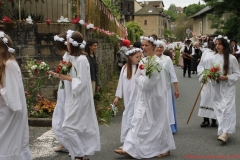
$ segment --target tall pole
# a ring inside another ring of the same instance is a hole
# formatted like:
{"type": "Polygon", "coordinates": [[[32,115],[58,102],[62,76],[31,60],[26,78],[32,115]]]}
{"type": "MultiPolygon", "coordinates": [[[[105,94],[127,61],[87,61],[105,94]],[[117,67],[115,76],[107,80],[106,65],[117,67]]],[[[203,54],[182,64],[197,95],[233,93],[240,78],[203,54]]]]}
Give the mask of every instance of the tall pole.
{"type": "Polygon", "coordinates": [[[21,21],[21,1],[19,0],[19,21],[21,21]]]}

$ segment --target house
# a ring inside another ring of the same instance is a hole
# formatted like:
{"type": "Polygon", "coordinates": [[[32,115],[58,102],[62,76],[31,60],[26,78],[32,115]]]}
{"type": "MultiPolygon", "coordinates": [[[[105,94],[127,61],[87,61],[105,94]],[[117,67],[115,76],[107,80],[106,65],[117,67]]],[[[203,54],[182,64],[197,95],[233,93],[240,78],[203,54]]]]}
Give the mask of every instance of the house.
{"type": "MultiPolygon", "coordinates": [[[[206,7],[189,18],[193,18],[193,31],[192,31],[194,35],[200,36],[211,35],[217,30],[211,28],[212,23],[207,17],[208,14],[214,14],[214,9],[208,6],[206,7]]],[[[226,13],[221,17],[223,19],[221,20],[226,20],[230,14],[226,13]]]]}
{"type": "Polygon", "coordinates": [[[134,20],[134,8],[135,0],[120,0],[119,4],[120,6],[120,23],[123,25],[125,25],[125,22],[128,22],[134,20]]]}
{"type": "MultiPolygon", "coordinates": [[[[170,16],[167,15],[163,13],[163,8],[164,4],[160,5],[159,4],[160,8],[155,7],[150,4],[146,5],[144,5],[144,7],[135,13],[134,14],[134,21],[138,22],[138,23],[141,27],[141,28],[144,32],[144,36],[148,36],[152,34],[156,34],[160,39],[163,39],[164,37],[164,29],[170,29],[171,25],[170,16]]],[[[163,3],[162,0],[161,3],[163,3]]]]}
{"type": "Polygon", "coordinates": [[[176,7],[176,13],[178,14],[183,13],[183,8],[181,7],[176,7]]]}

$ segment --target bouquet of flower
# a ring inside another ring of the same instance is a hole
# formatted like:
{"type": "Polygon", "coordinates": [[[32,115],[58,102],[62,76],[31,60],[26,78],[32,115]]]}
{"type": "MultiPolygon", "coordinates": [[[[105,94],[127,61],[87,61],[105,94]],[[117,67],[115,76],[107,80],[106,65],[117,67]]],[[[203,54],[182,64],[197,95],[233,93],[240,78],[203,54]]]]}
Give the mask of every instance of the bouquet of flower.
{"type": "Polygon", "coordinates": [[[205,69],[202,73],[203,77],[202,79],[202,83],[204,83],[204,84],[208,82],[210,80],[216,81],[217,83],[221,82],[219,81],[219,77],[221,76],[220,68],[220,65],[215,65],[209,69],[205,69]]]}
{"type": "Polygon", "coordinates": [[[49,66],[43,61],[38,60],[29,58],[27,61],[27,63],[25,67],[29,73],[31,75],[29,76],[38,75],[38,76],[41,75],[39,76],[43,75],[47,75],[47,71],[49,71],[49,66]]]}
{"type": "MultiPolygon", "coordinates": [[[[64,61],[62,60],[59,65],[58,65],[56,69],[56,73],[60,74],[67,75],[69,74],[72,67],[72,63],[70,61],[66,62],[68,61],[64,61]]],[[[64,89],[64,83],[65,82],[61,81],[62,82],[62,86],[59,88],[64,89]]],[[[77,72],[76,69],[77,68],[74,68],[76,72],[77,72]]]]}
{"type": "Polygon", "coordinates": [[[140,60],[144,63],[139,65],[139,69],[141,70],[145,69],[146,71],[146,76],[148,76],[150,78],[153,72],[156,71],[160,73],[161,71],[161,69],[158,65],[160,64],[156,61],[156,57],[152,56],[149,56],[145,59],[148,61],[144,62],[143,60],[140,60]]]}
{"type": "Polygon", "coordinates": [[[111,110],[112,115],[115,116],[116,116],[117,111],[118,113],[118,109],[114,104],[110,104],[112,109],[111,110]]]}

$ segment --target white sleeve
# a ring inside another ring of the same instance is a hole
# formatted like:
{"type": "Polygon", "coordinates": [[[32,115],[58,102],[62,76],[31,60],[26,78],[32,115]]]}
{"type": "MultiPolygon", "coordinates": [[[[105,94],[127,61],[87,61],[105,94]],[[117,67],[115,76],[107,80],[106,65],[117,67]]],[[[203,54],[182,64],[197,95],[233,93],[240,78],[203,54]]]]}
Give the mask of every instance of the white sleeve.
{"type": "Polygon", "coordinates": [[[5,86],[0,91],[3,98],[7,106],[13,111],[23,110],[22,109],[21,96],[19,95],[24,94],[23,89],[24,91],[21,77],[21,71],[19,67],[18,66],[17,62],[15,62],[12,60],[8,61],[7,60],[5,71],[5,86]],[[23,93],[20,92],[22,91],[23,93]]]}
{"type": "Polygon", "coordinates": [[[123,66],[121,71],[119,79],[117,88],[116,93],[115,97],[116,96],[120,98],[122,98],[123,92],[123,81],[124,75],[123,77],[124,70],[127,71],[127,69],[123,66]]]}
{"type": "Polygon", "coordinates": [[[171,82],[171,83],[178,82],[178,81],[174,68],[173,64],[171,59],[169,57],[168,61],[169,65],[169,71],[171,82]]]}
{"type": "Polygon", "coordinates": [[[232,74],[226,76],[228,76],[228,84],[231,85],[235,84],[238,80],[240,77],[240,71],[238,62],[236,58],[231,56],[230,57],[230,66],[232,66],[232,74]]]}
{"type": "Polygon", "coordinates": [[[240,54],[240,47],[238,46],[237,45],[238,52],[237,50],[236,54],[240,54]]]}

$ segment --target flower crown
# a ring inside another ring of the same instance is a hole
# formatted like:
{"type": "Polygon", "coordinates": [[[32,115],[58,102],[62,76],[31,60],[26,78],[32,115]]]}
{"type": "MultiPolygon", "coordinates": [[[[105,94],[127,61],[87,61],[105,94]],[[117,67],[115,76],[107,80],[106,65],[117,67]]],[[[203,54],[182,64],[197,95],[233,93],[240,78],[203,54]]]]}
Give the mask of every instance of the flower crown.
{"type": "Polygon", "coordinates": [[[148,37],[140,36],[141,42],[144,40],[146,40],[152,42],[156,47],[158,45],[157,41],[153,39],[155,38],[152,37],[148,37]]]}
{"type": "Polygon", "coordinates": [[[54,36],[54,41],[64,42],[65,41],[64,38],[60,37],[57,35],[54,36]]]}
{"type": "Polygon", "coordinates": [[[0,40],[1,38],[3,42],[8,48],[8,52],[12,53],[16,50],[12,48],[7,45],[8,41],[8,39],[4,37],[5,33],[2,31],[0,31],[0,40]]]}
{"type": "Polygon", "coordinates": [[[126,52],[126,53],[124,54],[128,56],[137,52],[141,52],[142,53],[143,52],[142,49],[138,48],[133,48],[135,49],[132,49],[126,52]]]}
{"type": "Polygon", "coordinates": [[[218,39],[222,38],[225,39],[229,44],[230,42],[230,41],[227,36],[223,37],[222,35],[218,35],[218,36],[214,38],[213,42],[216,43],[215,41],[218,39]]]}
{"type": "Polygon", "coordinates": [[[66,38],[68,38],[70,44],[71,43],[74,47],[78,47],[76,46],[80,45],[80,48],[83,49],[85,48],[86,42],[85,43],[84,39],[82,43],[78,43],[77,41],[73,41],[75,40],[71,38],[74,31],[73,30],[69,30],[68,29],[66,38]]]}
{"type": "Polygon", "coordinates": [[[165,42],[161,40],[157,40],[156,44],[157,42],[157,46],[158,48],[161,44],[162,45],[165,51],[166,47],[166,43],[165,42]]]}

